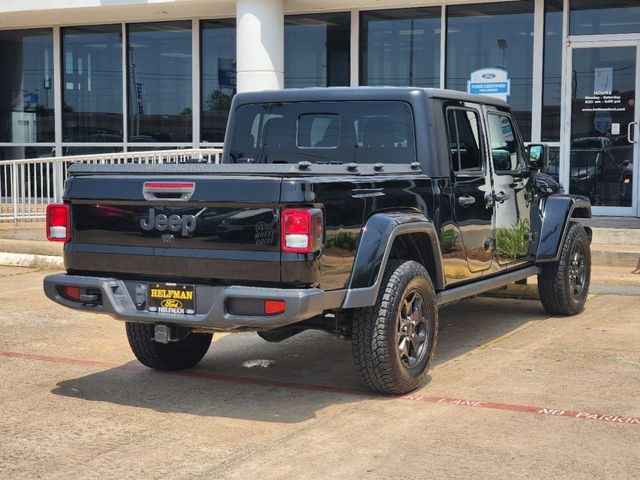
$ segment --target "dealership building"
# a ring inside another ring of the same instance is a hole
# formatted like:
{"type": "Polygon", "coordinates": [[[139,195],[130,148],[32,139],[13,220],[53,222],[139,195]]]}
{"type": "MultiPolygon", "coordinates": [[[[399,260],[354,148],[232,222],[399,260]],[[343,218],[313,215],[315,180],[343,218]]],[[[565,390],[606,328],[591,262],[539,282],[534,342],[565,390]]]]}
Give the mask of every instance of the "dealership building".
{"type": "Polygon", "coordinates": [[[550,174],[555,176],[572,192],[590,196],[596,215],[640,216],[639,130],[640,108],[636,108],[640,86],[640,0],[512,0],[488,2],[465,1],[393,0],[7,0],[0,3],[0,160],[145,150],[216,146],[222,143],[231,100],[235,92],[302,87],[355,86],[412,86],[445,88],[497,96],[509,101],[526,142],[547,142],[551,147],[550,174]]]}

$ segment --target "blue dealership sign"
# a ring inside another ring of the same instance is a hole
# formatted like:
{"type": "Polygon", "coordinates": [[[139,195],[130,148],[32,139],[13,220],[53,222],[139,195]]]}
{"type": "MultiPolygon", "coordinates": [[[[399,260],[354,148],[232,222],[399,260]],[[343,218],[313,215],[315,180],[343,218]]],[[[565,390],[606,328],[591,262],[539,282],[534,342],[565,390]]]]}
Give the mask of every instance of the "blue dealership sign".
{"type": "Polygon", "coordinates": [[[511,82],[506,71],[502,69],[494,68],[486,68],[471,72],[470,79],[467,83],[467,91],[474,94],[487,95],[493,96],[502,100],[506,101],[510,93],[511,82]]]}
{"type": "Polygon", "coordinates": [[[508,80],[507,82],[490,82],[492,83],[484,82],[476,82],[470,83],[469,88],[469,93],[480,94],[509,94],[510,88],[508,80]]]}

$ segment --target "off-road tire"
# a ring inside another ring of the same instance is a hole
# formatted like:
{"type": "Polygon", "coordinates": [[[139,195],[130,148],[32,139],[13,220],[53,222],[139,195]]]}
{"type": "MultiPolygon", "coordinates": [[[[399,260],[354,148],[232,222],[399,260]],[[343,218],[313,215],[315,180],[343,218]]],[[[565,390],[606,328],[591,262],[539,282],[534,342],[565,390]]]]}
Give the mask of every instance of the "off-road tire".
{"type": "Polygon", "coordinates": [[[427,271],[422,265],[414,261],[394,261],[389,262],[384,275],[377,300],[374,306],[356,309],[352,313],[352,350],[355,363],[361,374],[370,388],[377,392],[393,394],[405,394],[418,388],[426,377],[437,340],[438,312],[434,288],[427,271]],[[424,305],[426,331],[425,349],[415,365],[411,368],[402,362],[399,344],[401,338],[401,309],[407,298],[417,291],[421,295],[424,305]]]}
{"type": "Polygon", "coordinates": [[[571,316],[579,313],[584,309],[590,285],[591,263],[590,241],[584,227],[576,222],[571,222],[564,242],[560,248],[560,256],[558,261],[542,264],[542,270],[538,277],[538,289],[540,298],[544,308],[551,315],[571,316]],[[572,281],[576,274],[581,275],[582,267],[584,271],[584,277],[578,293],[572,281]],[[580,253],[582,260],[582,266],[575,264],[576,252],[580,253]]]}
{"type": "Polygon", "coordinates": [[[173,371],[187,369],[196,365],[205,355],[211,343],[212,334],[189,334],[185,339],[165,344],[154,341],[154,325],[129,322],[126,322],[126,333],[132,351],[138,360],[147,367],[158,370],[173,371]]]}

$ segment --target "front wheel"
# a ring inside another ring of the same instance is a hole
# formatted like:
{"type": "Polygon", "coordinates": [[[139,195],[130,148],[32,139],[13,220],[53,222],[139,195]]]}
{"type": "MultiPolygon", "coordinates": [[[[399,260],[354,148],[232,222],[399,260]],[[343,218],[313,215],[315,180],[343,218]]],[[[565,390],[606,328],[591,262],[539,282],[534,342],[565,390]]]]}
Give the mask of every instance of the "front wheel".
{"type": "Polygon", "coordinates": [[[584,227],[578,223],[571,222],[564,242],[561,246],[560,256],[558,261],[542,265],[542,270],[538,277],[538,285],[539,295],[544,308],[549,314],[567,316],[574,315],[582,311],[586,302],[590,284],[591,264],[590,242],[584,227]]]}
{"type": "Polygon", "coordinates": [[[374,306],[358,309],[353,312],[352,339],[352,347],[355,363],[370,388],[378,392],[396,394],[404,394],[414,390],[420,386],[426,376],[435,347],[437,335],[438,312],[434,288],[426,270],[422,265],[414,261],[394,261],[389,263],[385,272],[377,301],[374,306]]]}
{"type": "Polygon", "coordinates": [[[165,344],[157,342],[153,339],[154,335],[154,325],[129,322],[126,322],[126,333],[132,351],[140,362],[146,366],[154,369],[170,371],[181,370],[193,367],[204,357],[212,341],[212,334],[190,334],[183,339],[165,344]]]}

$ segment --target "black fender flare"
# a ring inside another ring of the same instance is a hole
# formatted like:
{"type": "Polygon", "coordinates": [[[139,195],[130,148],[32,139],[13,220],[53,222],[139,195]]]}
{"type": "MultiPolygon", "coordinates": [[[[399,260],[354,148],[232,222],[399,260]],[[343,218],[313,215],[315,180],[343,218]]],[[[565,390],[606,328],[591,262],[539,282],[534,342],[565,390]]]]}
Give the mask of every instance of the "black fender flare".
{"type": "MultiPolygon", "coordinates": [[[[548,262],[557,261],[561,246],[565,240],[570,224],[570,219],[574,217],[574,211],[580,210],[579,218],[591,218],[591,204],[588,198],[581,196],[559,194],[546,197],[540,203],[540,210],[533,220],[532,230],[540,232],[537,241],[531,244],[529,254],[536,262],[548,262]],[[539,226],[534,224],[539,222],[539,226]]],[[[587,228],[588,234],[591,239],[591,230],[587,228]]]]}
{"type": "Polygon", "coordinates": [[[384,273],[395,239],[402,235],[417,233],[425,233],[429,239],[433,258],[433,266],[434,270],[432,281],[436,289],[443,288],[444,280],[438,233],[432,221],[422,214],[411,212],[389,212],[375,214],[370,217],[362,231],[345,298],[342,308],[356,308],[374,305],[376,301],[384,273]]]}

